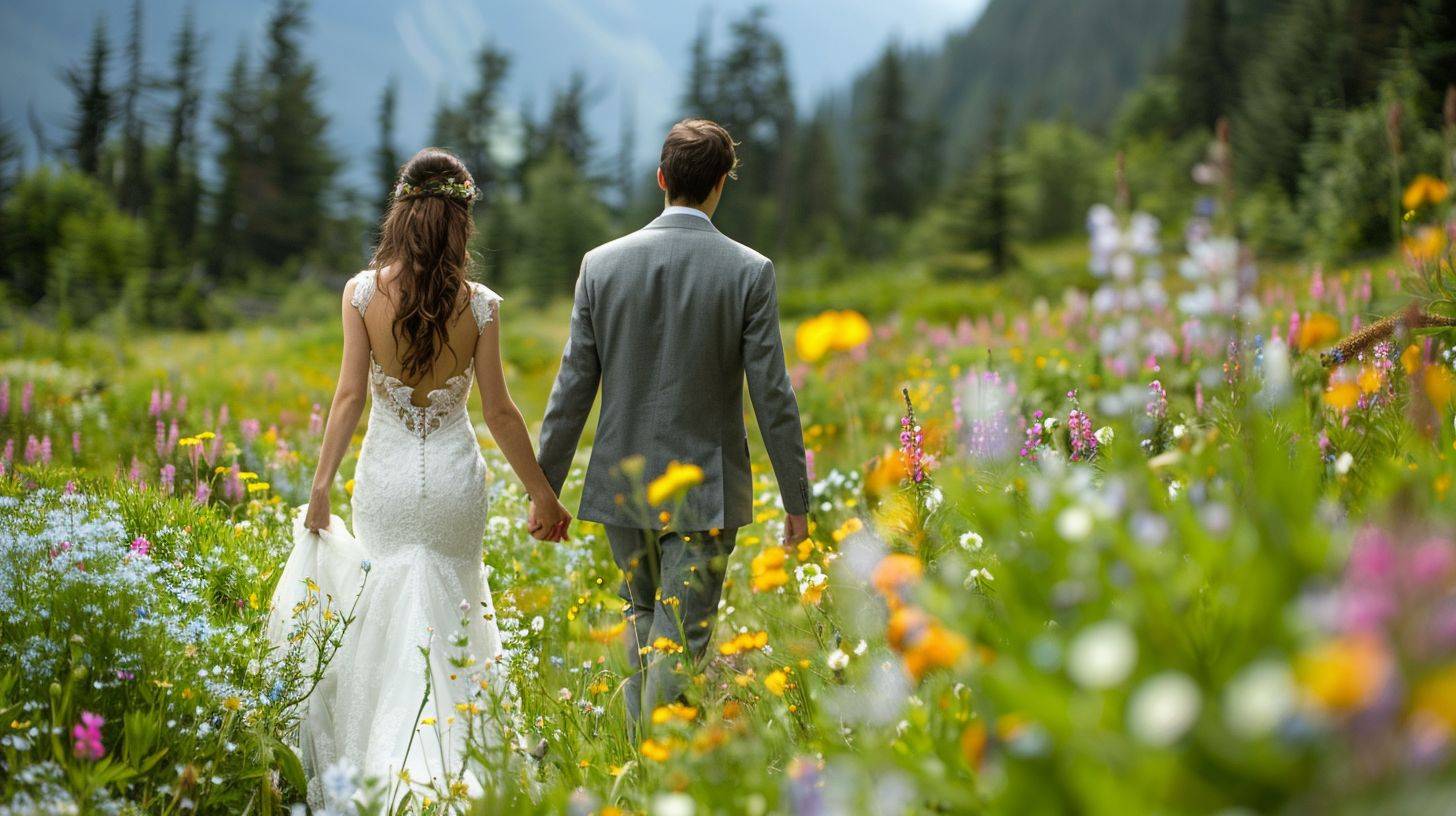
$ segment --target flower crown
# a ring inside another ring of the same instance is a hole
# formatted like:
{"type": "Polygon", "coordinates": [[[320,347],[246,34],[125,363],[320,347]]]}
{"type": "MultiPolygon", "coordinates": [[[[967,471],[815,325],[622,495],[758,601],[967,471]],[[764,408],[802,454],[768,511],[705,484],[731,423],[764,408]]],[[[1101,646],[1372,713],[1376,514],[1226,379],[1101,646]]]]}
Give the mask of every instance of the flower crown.
{"type": "Polygon", "coordinates": [[[478,198],[479,192],[473,181],[458,182],[453,179],[433,179],[418,185],[402,179],[396,185],[393,195],[396,200],[400,200],[428,196],[443,197],[471,204],[478,198]]]}

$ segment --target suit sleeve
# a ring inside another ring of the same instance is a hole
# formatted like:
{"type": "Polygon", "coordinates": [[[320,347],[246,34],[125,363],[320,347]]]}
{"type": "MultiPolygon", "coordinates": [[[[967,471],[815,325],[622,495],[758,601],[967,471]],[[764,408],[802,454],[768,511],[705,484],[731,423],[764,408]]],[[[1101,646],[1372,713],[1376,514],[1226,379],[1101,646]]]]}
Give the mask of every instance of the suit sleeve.
{"type": "Polygon", "coordinates": [[[589,290],[586,279],[586,265],[584,260],[576,285],[569,337],[562,356],[560,368],[549,398],[541,430],[538,460],[551,486],[559,495],[571,466],[582,431],[595,399],[601,375],[601,368],[594,333],[589,290]]]}
{"type": "Polygon", "coordinates": [[[752,405],[779,487],[785,511],[791,514],[807,514],[808,483],[805,451],[797,401],[787,373],[778,313],[774,269],[771,261],[766,260],[750,287],[742,346],[742,353],[752,405]]]}

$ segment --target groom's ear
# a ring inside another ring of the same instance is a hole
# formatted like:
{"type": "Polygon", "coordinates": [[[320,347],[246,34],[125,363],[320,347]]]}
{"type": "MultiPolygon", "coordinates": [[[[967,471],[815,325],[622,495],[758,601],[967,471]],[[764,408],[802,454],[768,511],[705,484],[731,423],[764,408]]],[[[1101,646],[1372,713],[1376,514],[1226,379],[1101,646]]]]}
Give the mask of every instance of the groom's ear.
{"type": "Polygon", "coordinates": [[[657,169],[657,182],[660,190],[667,193],[668,189],[667,182],[663,168],[659,165],[657,169]]]}

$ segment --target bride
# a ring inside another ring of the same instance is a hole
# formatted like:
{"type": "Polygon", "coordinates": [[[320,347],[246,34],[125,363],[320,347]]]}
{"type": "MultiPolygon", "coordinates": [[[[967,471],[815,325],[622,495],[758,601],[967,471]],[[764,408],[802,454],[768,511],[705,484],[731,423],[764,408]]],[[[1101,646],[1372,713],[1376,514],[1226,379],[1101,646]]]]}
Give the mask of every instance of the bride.
{"type": "Polygon", "coordinates": [[[466,733],[482,734],[488,702],[508,694],[494,665],[501,648],[482,552],[487,507],[486,466],[466,410],[472,378],[478,383],[485,424],[534,503],[533,536],[562,541],[571,518],[538,466],[522,416],[510,397],[500,361],[499,295],[467,278],[476,186],[463,163],[445,150],[428,148],[403,166],[370,268],[356,275],[343,290],[343,360],[306,512],[296,526],[296,542],[276,589],[269,621],[269,636],[279,647],[302,642],[295,610],[338,604],[339,613],[355,615],[307,704],[299,744],[311,806],[322,804],[322,771],[341,762],[384,782],[395,797],[415,786],[441,791],[479,783],[462,769],[466,733]],[[354,474],[352,538],[329,508],[332,484],[364,409],[367,392],[373,405],[354,474]]]}

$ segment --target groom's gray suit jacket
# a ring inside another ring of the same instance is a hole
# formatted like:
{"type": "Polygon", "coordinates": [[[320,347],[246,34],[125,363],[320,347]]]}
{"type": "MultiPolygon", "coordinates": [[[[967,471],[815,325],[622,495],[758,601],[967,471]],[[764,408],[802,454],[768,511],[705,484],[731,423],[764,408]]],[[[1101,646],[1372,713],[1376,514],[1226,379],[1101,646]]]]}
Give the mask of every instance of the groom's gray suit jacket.
{"type": "Polygon", "coordinates": [[[778,319],[774,268],[765,256],[724,236],[707,220],[691,214],[668,213],[638,231],[589,251],[584,257],[576,286],[570,334],[541,429],[539,460],[552,486],[560,493],[600,382],[602,405],[578,514],[580,518],[613,526],[690,531],[738,528],[753,521],[753,490],[742,397],[744,377],[787,513],[805,514],[808,495],[805,453],[796,398],[787,374],[778,319]],[[691,489],[669,525],[661,522],[662,507],[645,507],[642,485],[663,473],[672,460],[702,467],[703,483],[691,489]],[[641,456],[641,471],[623,468],[623,461],[641,456]]]}

